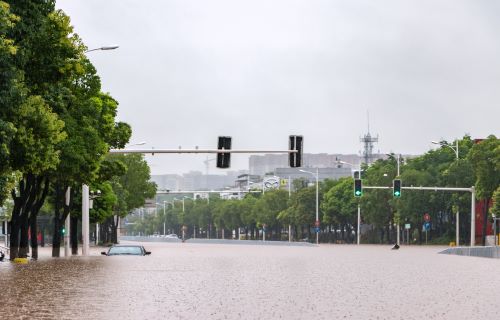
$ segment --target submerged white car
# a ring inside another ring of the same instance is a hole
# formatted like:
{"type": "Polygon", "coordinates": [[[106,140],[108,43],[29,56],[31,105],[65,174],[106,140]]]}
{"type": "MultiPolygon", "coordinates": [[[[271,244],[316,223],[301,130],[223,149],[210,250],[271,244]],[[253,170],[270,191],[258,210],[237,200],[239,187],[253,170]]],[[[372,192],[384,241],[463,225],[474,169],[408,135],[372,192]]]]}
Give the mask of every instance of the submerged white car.
{"type": "Polygon", "coordinates": [[[115,245],[111,247],[110,247],[108,251],[109,252],[101,252],[102,255],[110,256],[115,255],[142,255],[140,256],[150,255],[151,253],[150,251],[146,251],[144,247],[140,245],[115,245]]]}

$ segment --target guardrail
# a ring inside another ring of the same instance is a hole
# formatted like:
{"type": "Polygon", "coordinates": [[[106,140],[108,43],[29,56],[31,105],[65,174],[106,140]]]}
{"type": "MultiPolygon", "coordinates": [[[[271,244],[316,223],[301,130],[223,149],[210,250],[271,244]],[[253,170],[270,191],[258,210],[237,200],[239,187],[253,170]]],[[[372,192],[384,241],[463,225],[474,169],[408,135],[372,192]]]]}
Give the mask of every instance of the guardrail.
{"type": "Polygon", "coordinates": [[[495,258],[500,259],[500,247],[496,246],[486,246],[484,247],[461,247],[449,248],[439,253],[442,254],[450,254],[455,255],[470,256],[490,258],[495,258]]]}

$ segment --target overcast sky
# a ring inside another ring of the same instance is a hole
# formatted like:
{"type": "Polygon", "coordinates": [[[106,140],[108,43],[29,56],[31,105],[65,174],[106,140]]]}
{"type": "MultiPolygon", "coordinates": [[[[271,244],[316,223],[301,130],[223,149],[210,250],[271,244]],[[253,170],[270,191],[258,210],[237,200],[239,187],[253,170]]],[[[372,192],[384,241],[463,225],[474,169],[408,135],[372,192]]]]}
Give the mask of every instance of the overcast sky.
{"type": "MultiPolygon", "coordinates": [[[[88,52],[102,79],[103,89],[119,101],[119,120],[130,123],[134,132],[130,143],[148,141],[144,148],[216,148],[217,135],[233,136],[233,149],[287,149],[288,134],[304,135],[304,151],[310,153],[357,153],[363,148],[358,139],[367,131],[367,110],[370,115],[370,132],[380,137],[375,149],[385,153],[421,154],[434,147],[429,141],[442,139],[451,140],[469,133],[474,138],[482,138],[490,134],[500,135],[500,1],[490,0],[416,0],[412,1],[396,0],[159,0],[60,0],[56,5],[69,15],[76,31],[90,49],[115,44],[121,46],[117,50],[88,52]]],[[[180,173],[196,170],[205,171],[205,155],[158,155],[147,157],[153,174],[180,173]]],[[[232,155],[232,169],[248,169],[247,155],[232,155]]],[[[212,160],[209,173],[225,172],[216,168],[212,160]]]]}

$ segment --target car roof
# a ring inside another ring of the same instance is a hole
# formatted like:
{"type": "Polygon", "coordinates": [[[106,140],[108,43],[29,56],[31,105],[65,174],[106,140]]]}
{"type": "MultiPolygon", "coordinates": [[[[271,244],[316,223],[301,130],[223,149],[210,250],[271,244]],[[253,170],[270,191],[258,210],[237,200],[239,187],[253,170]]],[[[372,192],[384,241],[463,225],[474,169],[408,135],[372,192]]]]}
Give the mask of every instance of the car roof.
{"type": "Polygon", "coordinates": [[[141,245],[114,245],[111,247],[144,247],[141,245]]]}

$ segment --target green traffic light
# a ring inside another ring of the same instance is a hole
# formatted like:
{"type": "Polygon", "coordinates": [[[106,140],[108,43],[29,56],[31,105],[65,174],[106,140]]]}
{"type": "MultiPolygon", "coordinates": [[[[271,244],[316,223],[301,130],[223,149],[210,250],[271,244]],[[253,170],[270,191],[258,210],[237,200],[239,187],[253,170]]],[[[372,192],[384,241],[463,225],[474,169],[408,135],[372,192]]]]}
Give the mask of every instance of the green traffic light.
{"type": "Polygon", "coordinates": [[[355,179],[354,182],[354,193],[355,197],[361,197],[362,195],[362,180],[360,179],[355,179]]]}
{"type": "Polygon", "coordinates": [[[396,179],[394,180],[393,181],[393,196],[398,198],[401,197],[401,181],[400,179],[396,179]]]}
{"type": "Polygon", "coordinates": [[[64,229],[63,227],[61,231],[63,235],[66,233],[65,227],[64,229]]]}

